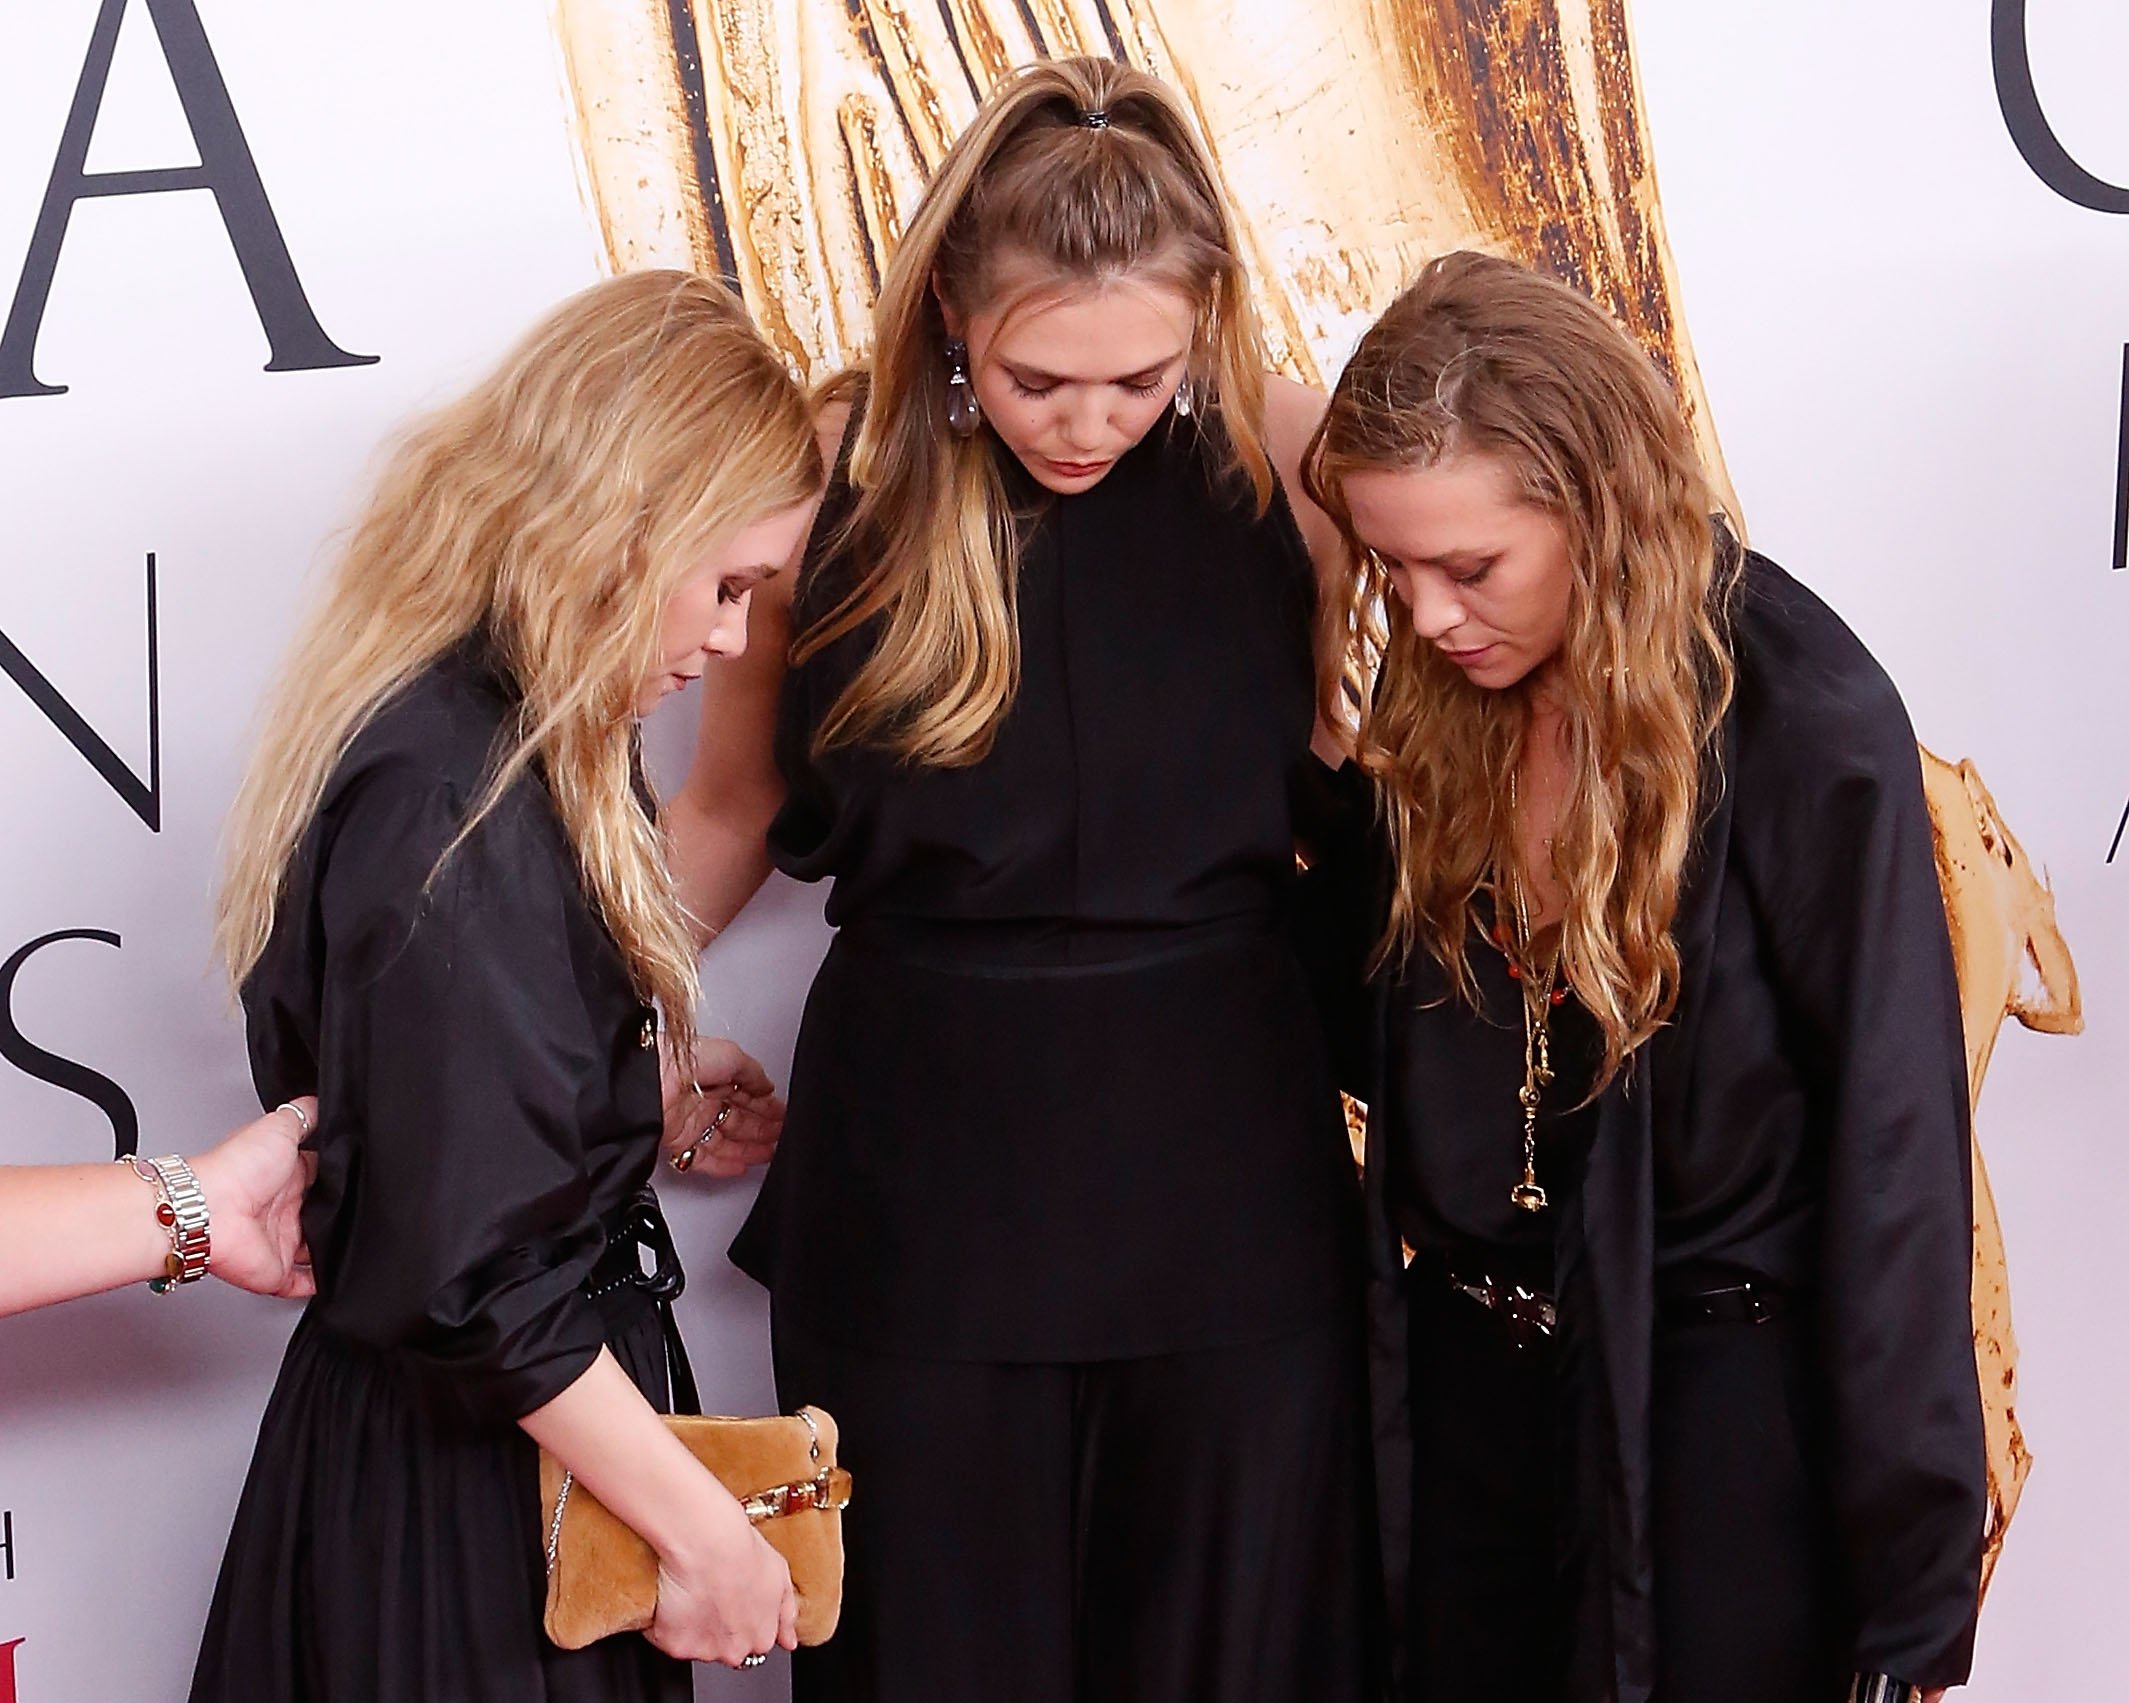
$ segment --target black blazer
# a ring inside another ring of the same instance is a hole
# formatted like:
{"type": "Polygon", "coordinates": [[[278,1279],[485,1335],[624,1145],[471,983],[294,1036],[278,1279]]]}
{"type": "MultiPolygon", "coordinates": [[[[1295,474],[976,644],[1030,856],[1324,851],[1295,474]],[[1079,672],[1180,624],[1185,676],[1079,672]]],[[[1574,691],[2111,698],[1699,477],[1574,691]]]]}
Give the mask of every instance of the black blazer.
{"type": "MultiPolygon", "coordinates": [[[[1569,1405],[1583,1460],[1602,1460],[1602,1503],[1578,1511],[1607,1559],[1576,1619],[1604,1635],[1577,1639],[1571,1696],[1643,1703],[1654,1684],[1649,1405],[1658,1271],[1689,1259],[1732,1262],[1810,1294],[1821,1345],[1832,1514],[1844,1566],[1838,1594],[1856,1666],[1932,1687],[1965,1679],[1972,1649],[1986,1493],[1983,1435],[1969,1311],[1972,1247],[1967,1087],[1958,994],[1913,733],[1891,680],[1822,601],[1764,558],[1746,555],[1731,622],[1738,680],[1675,928],[1684,970],[1677,1013],[1603,1095],[1579,1209],[1560,1214],[1556,1260],[1569,1405]]],[[[1342,770],[1344,828],[1323,834],[1307,882],[1306,931],[1348,1090],[1382,1104],[1391,978],[1363,973],[1386,912],[1389,856],[1363,782],[1342,770]]],[[[1387,1200],[1386,1128],[1375,1119],[1366,1151],[1374,1408],[1384,1554],[1393,1615],[1401,1613],[1408,1562],[1410,1444],[1401,1247],[1387,1200]]],[[[1441,975],[1423,958],[1406,975],[1441,975]]]]}

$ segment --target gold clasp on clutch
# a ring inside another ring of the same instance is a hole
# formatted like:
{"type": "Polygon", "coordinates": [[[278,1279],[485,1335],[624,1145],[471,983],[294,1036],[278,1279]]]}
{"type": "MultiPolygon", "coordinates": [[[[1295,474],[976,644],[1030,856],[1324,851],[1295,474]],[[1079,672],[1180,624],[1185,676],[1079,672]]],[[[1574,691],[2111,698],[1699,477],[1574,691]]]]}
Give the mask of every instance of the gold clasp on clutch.
{"type": "Polygon", "coordinates": [[[742,1507],[748,1519],[756,1523],[808,1511],[840,1511],[848,1506],[850,1500],[848,1475],[838,1470],[825,1470],[813,1479],[776,1486],[743,1498],[742,1507]]]}

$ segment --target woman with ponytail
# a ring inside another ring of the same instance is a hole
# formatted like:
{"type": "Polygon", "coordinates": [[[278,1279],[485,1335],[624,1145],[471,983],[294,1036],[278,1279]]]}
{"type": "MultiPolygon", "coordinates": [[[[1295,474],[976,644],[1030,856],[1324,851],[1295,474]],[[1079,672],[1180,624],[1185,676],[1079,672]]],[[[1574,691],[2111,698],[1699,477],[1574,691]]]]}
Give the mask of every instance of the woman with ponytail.
{"type": "Polygon", "coordinates": [[[1340,545],[1293,481],[1322,400],[1268,376],[1224,188],[1174,94],[1124,65],[1082,58],[1031,66],[1004,80],[942,163],[881,281],[872,364],[822,437],[836,466],[790,599],[759,607],[760,641],[705,702],[705,738],[674,814],[681,871],[697,915],[721,924],[775,867],[833,885],[827,912],[839,931],[806,1005],[783,1143],[734,1256],[771,1289],[779,1391],[837,1413],[859,1494],[848,1514],[849,1584],[837,1639],[794,1665],[800,1703],[1344,1702],[1364,1696],[1357,1193],[1324,1045],[1288,931],[1300,787],[1316,729],[1311,634],[1319,578],[1340,545]]]}

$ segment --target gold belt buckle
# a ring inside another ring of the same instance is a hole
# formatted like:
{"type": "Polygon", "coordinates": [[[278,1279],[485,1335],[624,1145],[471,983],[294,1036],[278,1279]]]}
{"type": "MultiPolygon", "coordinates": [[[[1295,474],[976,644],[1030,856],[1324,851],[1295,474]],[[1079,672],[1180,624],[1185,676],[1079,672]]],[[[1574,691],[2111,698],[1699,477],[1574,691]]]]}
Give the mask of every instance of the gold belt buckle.
{"type": "Polygon", "coordinates": [[[1518,1346],[1529,1346],[1535,1339],[1551,1337],[1557,1325],[1557,1306],[1550,1297],[1518,1283],[1504,1283],[1486,1274],[1475,1281],[1451,1273],[1451,1286],[1458,1292],[1504,1317],[1518,1346]]]}

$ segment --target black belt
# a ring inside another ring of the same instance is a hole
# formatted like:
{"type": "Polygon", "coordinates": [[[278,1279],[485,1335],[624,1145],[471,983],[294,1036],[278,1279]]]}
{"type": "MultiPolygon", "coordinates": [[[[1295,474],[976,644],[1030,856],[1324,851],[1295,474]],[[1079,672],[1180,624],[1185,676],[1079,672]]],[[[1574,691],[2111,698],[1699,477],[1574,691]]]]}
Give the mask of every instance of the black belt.
{"type": "Polygon", "coordinates": [[[1268,913],[1250,912],[1191,923],[1159,926],[961,922],[902,917],[868,917],[847,921],[836,931],[835,948],[888,955],[906,966],[975,979],[1036,981],[1099,977],[1143,971],[1220,951],[1281,940],[1277,918],[1268,913]]]}
{"type": "Polygon", "coordinates": [[[638,1297],[656,1306],[660,1315],[674,1413],[700,1413],[700,1401],[690,1363],[670,1304],[684,1291],[685,1275],[667,1222],[654,1192],[646,1188],[602,1223],[607,1245],[582,1286],[588,1298],[611,1305],[617,1297],[638,1297]]]}
{"type": "MultiPolygon", "coordinates": [[[[1660,1326],[1672,1328],[1705,1324],[1763,1324],[1787,1311],[1794,1302],[1794,1292],[1763,1279],[1738,1276],[1715,1282],[1704,1272],[1688,1272],[1658,1279],[1657,1316],[1660,1326]]],[[[1558,1311],[1555,1297],[1527,1282],[1499,1274],[1460,1258],[1424,1253],[1416,1257],[1429,1263],[1452,1290],[1492,1313],[1521,1347],[1550,1338],[1557,1327],[1558,1311]]]]}
{"type": "Polygon", "coordinates": [[[1741,1278],[1710,1287],[1673,1289],[1659,1286],[1658,1319],[1666,1328],[1717,1323],[1763,1324],[1787,1311],[1794,1302],[1793,1292],[1762,1279],[1741,1278]]]}
{"type": "Polygon", "coordinates": [[[1411,1270],[1425,1282],[1445,1284],[1448,1289],[1490,1312],[1519,1348],[1534,1346],[1551,1337],[1557,1326],[1557,1307],[1554,1297],[1538,1287],[1528,1271],[1518,1276],[1516,1266],[1531,1267],[1535,1262],[1529,1250],[1517,1250],[1496,1260],[1488,1259],[1481,1249],[1471,1248],[1449,1253],[1425,1249],[1415,1253],[1411,1270]]]}

